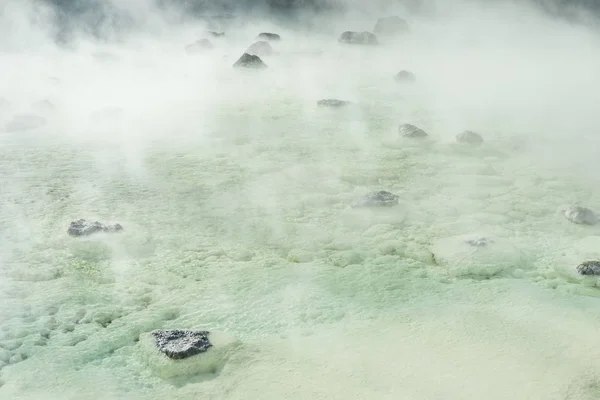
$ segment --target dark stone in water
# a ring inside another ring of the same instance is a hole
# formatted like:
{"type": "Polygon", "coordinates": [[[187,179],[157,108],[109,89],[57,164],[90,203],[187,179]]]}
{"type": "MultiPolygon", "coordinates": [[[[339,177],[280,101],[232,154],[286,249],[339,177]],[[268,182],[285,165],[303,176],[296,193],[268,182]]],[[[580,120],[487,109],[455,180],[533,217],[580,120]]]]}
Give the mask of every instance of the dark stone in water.
{"type": "Polygon", "coordinates": [[[463,143],[473,145],[478,145],[482,144],[484,140],[483,139],[479,134],[471,131],[464,131],[456,136],[456,139],[458,143],[463,143]]]}
{"type": "Polygon", "coordinates": [[[478,247],[482,247],[487,245],[491,243],[493,243],[493,241],[484,237],[474,240],[472,238],[471,240],[467,240],[466,243],[470,244],[471,246],[478,247]]]}
{"type": "Polygon", "coordinates": [[[211,36],[214,37],[220,37],[224,36],[224,32],[208,31],[206,33],[211,36]]]}
{"type": "Polygon", "coordinates": [[[594,225],[598,222],[598,218],[595,212],[589,208],[578,206],[569,206],[564,212],[565,218],[571,222],[578,224],[590,225],[594,225]]]}
{"type": "Polygon", "coordinates": [[[424,138],[428,136],[428,134],[423,130],[411,124],[403,124],[399,126],[398,131],[401,136],[409,138],[424,138]]]}
{"type": "Polygon", "coordinates": [[[318,101],[317,100],[317,105],[323,107],[342,107],[351,104],[351,102],[337,99],[322,99],[318,101]]]}
{"type": "Polygon", "coordinates": [[[46,119],[40,116],[32,114],[21,114],[13,117],[5,126],[3,131],[9,132],[13,132],[30,130],[39,128],[46,125],[46,119]]]}
{"type": "Polygon", "coordinates": [[[377,45],[378,43],[377,37],[372,33],[367,31],[361,32],[350,31],[346,31],[341,34],[339,40],[338,38],[339,42],[348,44],[369,45],[377,45]]]}
{"type": "Polygon", "coordinates": [[[254,43],[250,46],[247,48],[246,53],[255,55],[260,56],[267,56],[272,54],[273,53],[273,49],[269,43],[270,42],[263,41],[259,41],[254,43]]]}
{"type": "Polygon", "coordinates": [[[81,219],[70,223],[67,233],[72,236],[88,236],[94,233],[99,232],[118,232],[123,230],[123,228],[120,224],[108,225],[103,224],[97,221],[93,222],[88,221],[84,219],[81,219]]]}
{"type": "Polygon", "coordinates": [[[244,53],[233,65],[233,67],[240,68],[238,67],[260,69],[267,68],[267,66],[261,59],[258,55],[244,53]]]}
{"type": "Polygon", "coordinates": [[[156,345],[159,350],[171,359],[184,359],[199,354],[203,353],[213,346],[210,342],[208,337],[211,332],[205,331],[179,330],[156,330],[151,333],[156,338],[156,345]]]}
{"type": "Polygon", "coordinates": [[[262,39],[269,40],[277,41],[281,40],[280,35],[273,33],[263,32],[258,35],[259,40],[260,39],[262,39]]]}
{"type": "Polygon", "coordinates": [[[399,82],[414,82],[416,81],[416,77],[414,73],[413,73],[409,71],[403,70],[401,71],[395,75],[394,79],[399,82]]]}
{"type": "Polygon", "coordinates": [[[408,23],[403,19],[397,16],[391,16],[387,17],[379,18],[373,30],[375,34],[380,35],[387,35],[391,36],[395,35],[408,33],[410,30],[408,23]]]}
{"type": "Polygon", "coordinates": [[[187,53],[198,53],[205,52],[205,51],[213,49],[213,44],[207,39],[202,39],[198,40],[192,44],[186,46],[185,49],[187,53]]]}
{"type": "Polygon", "coordinates": [[[600,261],[585,261],[576,267],[577,272],[582,275],[600,275],[600,261]]]}
{"type": "Polygon", "coordinates": [[[399,196],[394,194],[387,191],[382,190],[369,193],[362,197],[352,204],[352,207],[387,207],[397,205],[398,203],[399,196]]]}

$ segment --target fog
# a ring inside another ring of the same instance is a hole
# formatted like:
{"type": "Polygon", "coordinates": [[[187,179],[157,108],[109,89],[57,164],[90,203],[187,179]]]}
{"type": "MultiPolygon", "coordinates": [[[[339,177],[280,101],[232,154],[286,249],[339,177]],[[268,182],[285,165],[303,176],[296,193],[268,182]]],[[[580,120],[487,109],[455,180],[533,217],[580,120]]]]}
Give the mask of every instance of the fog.
{"type": "Polygon", "coordinates": [[[600,224],[570,222],[566,207],[581,206],[600,213],[600,179],[598,172],[600,89],[600,39],[594,6],[550,2],[406,1],[286,2],[79,2],[4,0],[0,14],[0,399],[502,399],[599,399],[598,276],[578,274],[577,265],[600,258],[600,224]],[[213,331],[214,350],[182,360],[171,360],[155,349],[149,333],[156,329],[189,329],[213,331]],[[379,18],[393,16],[407,20],[409,32],[377,35],[378,45],[347,44],[339,41],[343,31],[373,32],[379,18]],[[77,219],[122,225],[124,230],[73,237],[66,230],[77,219]],[[273,53],[259,55],[267,68],[237,68],[232,65],[257,41],[267,41],[273,53]],[[392,207],[352,207],[366,194],[383,189],[398,196],[392,207]],[[412,124],[427,133],[427,137],[403,137],[399,125],[412,124]],[[473,131],[483,138],[481,145],[458,142],[458,133],[473,131]],[[323,98],[350,102],[338,108],[318,105],[323,98]],[[258,39],[260,32],[278,33],[280,40],[258,39]],[[415,79],[394,79],[400,71],[410,71],[415,79]]]}

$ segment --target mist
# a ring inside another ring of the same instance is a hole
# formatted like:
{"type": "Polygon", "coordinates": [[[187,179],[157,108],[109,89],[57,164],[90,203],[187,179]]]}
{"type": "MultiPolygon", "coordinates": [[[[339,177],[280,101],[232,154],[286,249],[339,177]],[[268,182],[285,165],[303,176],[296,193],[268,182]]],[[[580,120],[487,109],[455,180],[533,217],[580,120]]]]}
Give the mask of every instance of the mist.
{"type": "Polygon", "coordinates": [[[596,212],[600,212],[598,163],[600,92],[600,41],[597,6],[593,2],[535,1],[285,1],[75,1],[5,0],[0,9],[0,296],[0,399],[158,399],[339,398],[598,399],[598,276],[578,269],[584,261],[600,260],[596,212]],[[156,350],[149,332],[162,329],[206,330],[213,334],[214,350],[183,360],[170,360],[156,350]],[[410,29],[400,34],[376,33],[377,45],[342,43],[343,32],[374,32],[379,17],[402,17],[410,29]],[[97,233],[75,236],[66,231],[79,219],[101,223],[97,233]],[[236,68],[243,54],[256,51],[266,67],[236,68]],[[402,135],[404,123],[426,132],[422,137],[402,135]],[[482,142],[461,142],[459,133],[477,133],[482,142]],[[572,218],[574,206],[589,208],[591,213],[572,218]],[[281,39],[258,38],[260,33],[276,33],[281,39]],[[387,191],[385,202],[372,194],[387,191]]]}

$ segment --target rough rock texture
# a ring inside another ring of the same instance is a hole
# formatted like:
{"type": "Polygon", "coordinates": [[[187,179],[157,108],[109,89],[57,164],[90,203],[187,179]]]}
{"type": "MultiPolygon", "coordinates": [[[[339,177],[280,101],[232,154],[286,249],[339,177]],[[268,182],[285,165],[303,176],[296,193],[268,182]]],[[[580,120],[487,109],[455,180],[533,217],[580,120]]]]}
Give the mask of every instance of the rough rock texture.
{"type": "Polygon", "coordinates": [[[398,203],[399,196],[394,194],[387,191],[382,190],[369,193],[359,199],[352,204],[352,207],[387,207],[397,205],[398,203]]]}
{"type": "Polygon", "coordinates": [[[250,46],[248,48],[245,53],[256,55],[261,57],[270,55],[273,53],[273,49],[269,43],[270,42],[263,41],[259,41],[254,43],[250,46]]]}
{"type": "Polygon", "coordinates": [[[208,337],[210,333],[206,331],[176,330],[156,330],[151,333],[156,340],[156,348],[170,358],[175,359],[184,359],[207,351],[213,346],[208,337]]]}
{"type": "Polygon", "coordinates": [[[399,126],[398,131],[401,136],[409,138],[424,138],[428,136],[428,134],[423,130],[411,124],[403,124],[399,126]]]}
{"type": "Polygon", "coordinates": [[[575,206],[569,206],[564,210],[564,214],[565,218],[571,222],[578,224],[595,225],[598,221],[598,217],[594,211],[590,209],[585,207],[575,206]]]}
{"type": "Polygon", "coordinates": [[[585,261],[577,266],[576,269],[579,274],[584,275],[600,275],[600,261],[585,261]]]}
{"type": "Polygon", "coordinates": [[[478,247],[483,247],[491,243],[493,243],[493,241],[484,237],[481,237],[483,238],[467,240],[466,243],[470,244],[471,246],[478,247]]]}
{"type": "Polygon", "coordinates": [[[351,102],[337,99],[322,99],[317,101],[317,105],[323,107],[342,107],[351,104],[351,102]]]}
{"type": "Polygon", "coordinates": [[[108,225],[103,224],[97,221],[93,222],[88,221],[84,219],[80,219],[71,223],[67,231],[68,234],[72,236],[87,236],[99,232],[118,232],[123,230],[123,228],[120,224],[108,225]]]}
{"type": "Polygon", "coordinates": [[[281,38],[279,34],[278,34],[266,32],[263,32],[258,35],[259,40],[260,39],[268,40],[279,41],[281,38]]]}
{"type": "Polygon", "coordinates": [[[34,114],[19,114],[21,115],[16,115],[5,125],[4,130],[6,132],[13,132],[30,130],[42,127],[42,126],[46,125],[47,121],[45,118],[34,114]]]}
{"type": "Polygon", "coordinates": [[[361,32],[349,31],[345,31],[340,35],[339,42],[348,44],[369,45],[377,45],[378,43],[377,37],[372,33],[367,31],[361,32]]]}
{"type": "Polygon", "coordinates": [[[240,68],[251,68],[260,69],[267,68],[267,65],[263,62],[259,56],[251,54],[245,53],[233,64],[233,67],[240,68]]]}
{"type": "Polygon", "coordinates": [[[394,79],[399,82],[414,82],[416,81],[416,77],[414,73],[410,72],[411,71],[402,70],[395,75],[394,79]]]}
{"type": "Polygon", "coordinates": [[[396,35],[408,33],[410,30],[408,23],[403,19],[397,16],[392,16],[388,17],[379,18],[374,28],[373,32],[378,35],[394,36],[396,35]]]}
{"type": "Polygon", "coordinates": [[[187,53],[200,53],[213,49],[213,44],[207,39],[201,39],[191,44],[186,46],[185,49],[187,53]]]}
{"type": "Polygon", "coordinates": [[[456,136],[456,142],[461,143],[473,145],[479,145],[483,143],[483,138],[478,134],[474,132],[470,131],[464,131],[456,136]]]}

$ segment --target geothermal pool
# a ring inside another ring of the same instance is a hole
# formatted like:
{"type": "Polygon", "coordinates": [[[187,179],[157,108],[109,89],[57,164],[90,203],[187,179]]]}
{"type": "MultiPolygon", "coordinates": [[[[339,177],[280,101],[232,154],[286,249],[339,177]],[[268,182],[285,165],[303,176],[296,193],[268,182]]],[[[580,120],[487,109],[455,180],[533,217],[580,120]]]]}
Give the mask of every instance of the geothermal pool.
{"type": "Polygon", "coordinates": [[[600,225],[572,224],[560,211],[566,204],[600,210],[600,180],[597,169],[600,50],[597,37],[583,28],[529,15],[513,18],[515,10],[470,11],[475,14],[410,18],[411,34],[372,46],[341,45],[336,39],[343,30],[370,30],[376,18],[340,20],[317,32],[262,20],[224,26],[225,36],[211,39],[213,50],[193,55],[183,50],[208,28],[200,23],[138,35],[121,44],[81,41],[76,49],[62,50],[41,39],[41,32],[25,35],[23,50],[7,45],[0,57],[2,72],[0,122],[5,127],[16,114],[33,113],[47,122],[35,128],[0,132],[0,236],[0,399],[12,399],[597,399],[600,395],[600,291],[597,277],[579,275],[575,267],[583,261],[600,259],[600,225]],[[218,366],[203,374],[150,354],[140,338],[157,329],[194,329],[223,332],[236,340],[218,366]],[[263,57],[266,70],[232,69],[232,65],[261,32],[277,32],[282,40],[270,43],[277,53],[263,57]],[[66,233],[70,223],[81,218],[123,225],[124,231],[73,238],[66,233]],[[366,193],[385,190],[397,195],[399,204],[388,207],[349,207],[366,193]],[[465,130],[477,131],[485,140],[479,147],[456,143],[456,135],[465,130]],[[423,140],[400,137],[398,126],[411,123],[429,133],[423,140]],[[317,107],[317,101],[328,97],[352,102],[341,108],[317,107]],[[401,70],[413,71],[416,82],[396,82],[392,77],[401,70]],[[488,238],[487,245],[471,246],[467,241],[488,238]]]}

